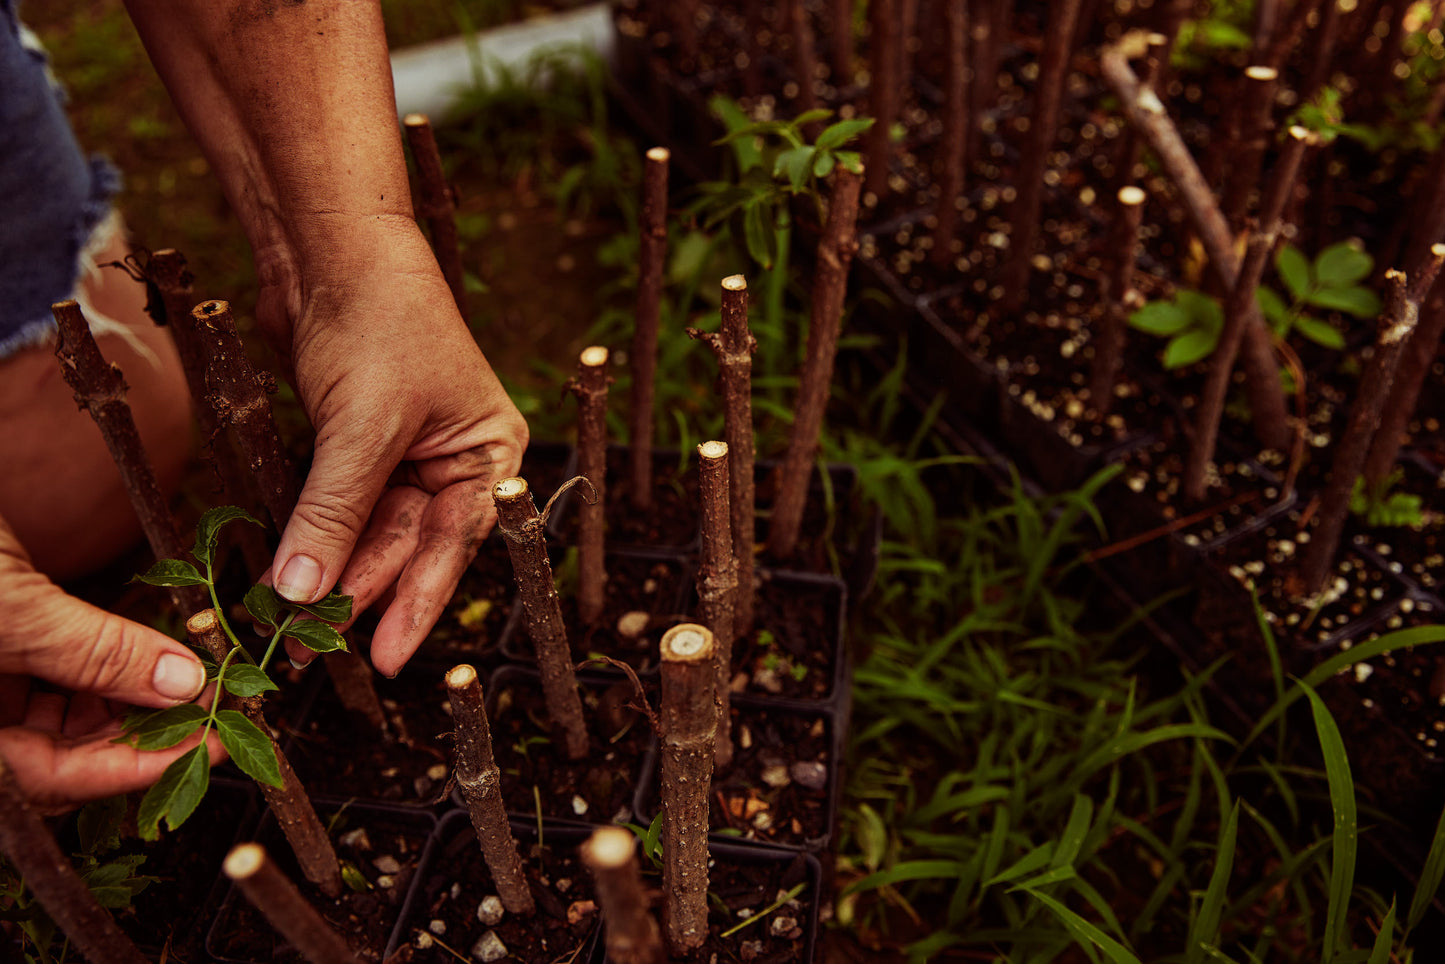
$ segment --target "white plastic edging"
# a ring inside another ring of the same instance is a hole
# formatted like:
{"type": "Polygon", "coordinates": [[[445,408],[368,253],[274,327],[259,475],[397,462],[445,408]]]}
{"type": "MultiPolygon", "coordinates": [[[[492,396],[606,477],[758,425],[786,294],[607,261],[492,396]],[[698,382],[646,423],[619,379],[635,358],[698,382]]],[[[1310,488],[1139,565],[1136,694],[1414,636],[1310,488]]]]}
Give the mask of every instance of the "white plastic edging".
{"type": "Polygon", "coordinates": [[[566,12],[504,26],[471,36],[459,36],[393,51],[390,56],[399,118],[409,113],[426,113],[435,122],[443,121],[458,92],[479,83],[486,85],[495,78],[498,66],[512,68],[526,63],[536,52],[550,48],[590,49],[609,62],[614,48],[614,32],[608,5],[604,1],[566,12]]]}

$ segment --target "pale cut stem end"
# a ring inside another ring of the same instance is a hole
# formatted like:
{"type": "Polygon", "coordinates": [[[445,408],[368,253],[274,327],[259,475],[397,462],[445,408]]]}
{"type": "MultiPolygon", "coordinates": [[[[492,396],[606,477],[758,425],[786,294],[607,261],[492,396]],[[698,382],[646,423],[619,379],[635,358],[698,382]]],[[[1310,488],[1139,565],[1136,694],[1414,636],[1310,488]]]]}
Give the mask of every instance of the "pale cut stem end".
{"type": "Polygon", "coordinates": [[[725,457],[728,452],[728,447],[725,442],[717,440],[712,440],[703,443],[698,446],[698,450],[700,457],[710,459],[719,459],[725,457]]]}
{"type": "Polygon", "coordinates": [[[747,290],[747,283],[746,279],[743,275],[739,274],[726,277],[721,281],[722,288],[731,291],[743,291],[747,290]]]}
{"type": "Polygon", "coordinates": [[[1147,194],[1142,188],[1132,185],[1128,185],[1119,189],[1117,196],[1118,201],[1127,206],[1133,207],[1144,203],[1147,198],[1147,194]]]}
{"type": "Polygon", "coordinates": [[[712,633],[706,627],[692,623],[682,623],[669,629],[660,642],[660,654],[663,661],[673,663],[697,663],[712,659],[714,651],[714,641],[712,633]]]}
{"type": "Polygon", "coordinates": [[[252,877],[261,870],[266,860],[265,850],[258,844],[249,842],[236,845],[227,856],[223,864],[224,873],[232,880],[242,880],[252,877]]]}
{"type": "Polygon", "coordinates": [[[493,498],[515,499],[525,495],[529,490],[525,479],[514,477],[501,480],[493,485],[493,498]]]}
{"type": "Polygon", "coordinates": [[[670,159],[670,150],[665,147],[658,146],[648,149],[645,153],[646,159],[659,163],[667,163],[670,159]]]}
{"type": "Polygon", "coordinates": [[[416,128],[430,126],[429,116],[424,113],[410,113],[405,116],[403,120],[403,124],[408,127],[416,128]]]}
{"type": "Polygon", "coordinates": [[[589,346],[581,352],[579,359],[581,365],[594,368],[606,365],[609,358],[609,350],[602,346],[589,346]]]}
{"type": "Polygon", "coordinates": [[[197,612],[187,619],[185,626],[188,634],[199,635],[213,631],[219,627],[219,618],[213,609],[206,609],[197,612]]]}
{"type": "Polygon", "coordinates": [[[1253,65],[1246,68],[1244,72],[1246,77],[1252,80],[1264,82],[1272,82],[1278,78],[1278,70],[1269,66],[1261,65],[1253,65]]]}
{"type": "Polygon", "coordinates": [[[636,839],[632,831],[616,826],[604,826],[594,831],[589,839],[582,845],[584,862],[595,869],[608,870],[618,869],[627,866],[634,856],[636,839]]]}
{"type": "Polygon", "coordinates": [[[445,678],[446,685],[451,689],[460,689],[472,685],[478,678],[475,668],[467,664],[460,664],[447,671],[445,678]]]}

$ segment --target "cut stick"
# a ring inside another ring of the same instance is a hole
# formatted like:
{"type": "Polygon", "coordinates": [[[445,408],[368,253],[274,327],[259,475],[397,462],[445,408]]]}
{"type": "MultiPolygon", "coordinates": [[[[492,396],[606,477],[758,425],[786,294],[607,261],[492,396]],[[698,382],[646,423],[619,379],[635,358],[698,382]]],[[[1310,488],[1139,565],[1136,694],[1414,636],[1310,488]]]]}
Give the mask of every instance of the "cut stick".
{"type": "Polygon", "coordinates": [[[1271,116],[1278,75],[1278,70],[1264,65],[1252,65],[1244,71],[1242,96],[1237,107],[1239,121],[1232,137],[1226,139],[1226,173],[1221,212],[1233,230],[1238,231],[1243,227],[1250,195],[1259,181],[1261,168],[1273,126],[1271,116]]]}
{"type": "Polygon", "coordinates": [[[635,310],[635,324],[629,357],[632,373],[631,396],[631,482],[628,493],[634,510],[640,513],[650,511],[653,501],[652,457],[654,434],[654,400],[661,297],[666,260],[668,185],[670,153],[665,147],[652,147],[645,154],[641,215],[639,227],[638,286],[635,310]]]}
{"type": "MultiPolygon", "coordinates": [[[[1131,184],[1136,178],[1136,171],[1142,152],[1143,142],[1137,130],[1131,125],[1126,125],[1120,138],[1113,183],[1121,189],[1131,184]]],[[[1157,80],[1164,64],[1170,55],[1171,38],[1162,33],[1146,33],[1144,37],[1146,48],[1139,77],[1140,85],[1159,90],[1157,80]]]]}
{"type": "Polygon", "coordinates": [[[768,536],[768,550],[777,559],[791,558],[798,544],[809,480],[831,384],[850,265],[857,247],[856,222],[862,176],[840,165],[835,170],[828,217],[819,246],[811,298],[811,312],[806,354],[799,382],[799,395],[789,447],[778,472],[777,494],[768,536]]]}
{"type": "Polygon", "coordinates": [[[637,839],[631,831],[615,825],[596,828],[580,848],[581,857],[594,879],[596,892],[605,926],[606,957],[613,964],[664,964],[667,958],[656,919],[649,910],[648,901],[636,855],[637,839]]]}
{"type": "Polygon", "coordinates": [[[664,925],[668,946],[674,954],[683,954],[700,946],[707,937],[708,835],[708,802],[710,794],[717,715],[715,703],[715,647],[711,632],[701,625],[685,623],[672,627],[661,639],[661,795],[664,909],[664,925]]]}
{"type": "MultiPolygon", "coordinates": [[[[1445,304],[1437,297],[1421,310],[1420,320],[1404,351],[1363,470],[1367,491],[1378,494],[1383,493],[1390,474],[1394,469],[1421,391],[1438,351],[1445,328],[1445,304]]],[[[1410,296],[1419,306],[1424,304],[1445,260],[1445,244],[1437,243],[1431,247],[1429,260],[1423,263],[1413,277],[1410,296]]]]}
{"type": "Polygon", "coordinates": [[[898,118],[900,101],[899,77],[901,48],[899,43],[898,0],[869,0],[868,9],[870,28],[869,113],[875,121],[865,134],[866,190],[877,201],[881,200],[887,188],[893,150],[892,129],[898,118]]]}
{"type": "MultiPolygon", "coordinates": [[[[250,472],[246,471],[214,408],[210,403],[205,381],[205,355],[191,312],[197,301],[194,291],[194,277],[184,256],[177,250],[168,248],[154,252],[144,261],[143,272],[148,289],[147,310],[156,324],[169,329],[178,351],[204,441],[203,450],[208,453],[228,504],[240,506],[261,517],[260,501],[250,472]]],[[[249,525],[229,530],[228,537],[236,540],[244,558],[252,582],[258,581],[272,561],[264,531],[249,525]]],[[[205,604],[203,600],[182,610],[187,613],[205,604]]]]}
{"type": "Polygon", "coordinates": [[[1207,467],[1213,458],[1234,364],[1251,312],[1258,312],[1256,291],[1269,257],[1282,229],[1281,217],[1292,193],[1305,150],[1313,138],[1303,127],[1292,127],[1273,170],[1260,213],[1261,223],[1251,237],[1234,285],[1228,292],[1223,309],[1224,325],[1213,353],[1196,408],[1193,438],[1184,471],[1183,491],[1187,499],[1197,501],[1205,497],[1207,467]]]}
{"type": "Polygon", "coordinates": [[[962,198],[965,184],[966,159],[970,154],[968,142],[972,128],[968,114],[969,84],[966,57],[968,29],[967,0],[948,0],[944,9],[946,44],[946,67],[941,166],[939,179],[940,193],[935,206],[935,226],[930,257],[937,266],[944,267],[953,262],[955,236],[959,215],[958,202],[962,198]]]}
{"type": "Polygon", "coordinates": [[[835,87],[841,88],[853,82],[853,0],[831,0],[829,7],[831,22],[831,80],[835,87]]]}
{"type": "MultiPolygon", "coordinates": [[[[302,485],[278,432],[268,393],[275,381],[255,370],[245,352],[228,302],[214,299],[197,305],[191,313],[206,359],[206,380],[208,399],[258,483],[262,501],[278,535],[283,531],[298,500],[302,485]]],[[[347,650],[325,654],[324,662],[342,705],[367,719],[379,731],[385,731],[385,719],[369,668],[357,653],[347,650]]]]}
{"type": "MultiPolygon", "coordinates": [[[[1226,292],[1233,289],[1239,274],[1239,258],[1234,247],[1234,238],[1197,166],[1154,90],[1140,85],[1127,61],[1129,49],[1148,49],[1145,36],[1134,31],[1102,51],[1100,63],[1104,78],[1119,97],[1129,123],[1138,130],[1152,149],[1177,189],[1193,224],[1204,245],[1211,265],[1226,292]]],[[[1286,452],[1291,436],[1284,395],[1268,329],[1256,304],[1247,315],[1241,348],[1255,435],[1264,447],[1286,452]]]]}
{"type": "Polygon", "coordinates": [[[1333,565],[1335,554],[1348,512],[1351,493],[1365,463],[1369,447],[1404,347],[1418,320],[1418,302],[1411,300],[1404,273],[1392,270],[1386,273],[1386,308],[1380,319],[1373,354],[1366,366],[1343,433],[1336,444],[1334,457],[1301,569],[1302,596],[1311,597],[1320,592],[1333,565]]]}
{"type": "MultiPolygon", "coordinates": [[[[167,498],[162,493],[125,397],[128,389],[119,367],[105,361],[77,301],[67,300],[52,305],[51,309],[58,326],[56,353],[64,379],[74,392],[75,401],[94,421],[116,466],[145,536],[157,560],[182,558],[184,550],[167,498]]],[[[174,587],[170,589],[171,599],[182,613],[204,606],[208,596],[198,587],[174,587]]]]}
{"type": "Polygon", "coordinates": [[[444,173],[442,161],[428,116],[421,113],[410,113],[403,118],[403,127],[418,173],[419,198],[418,213],[426,220],[435,256],[452,293],[459,313],[464,320],[468,318],[464,271],[460,254],[455,215],[455,199],[444,173]]]}
{"type": "Polygon", "coordinates": [[[343,939],[312,906],[296,887],[274,863],[260,844],[250,842],[236,845],[222,862],[225,875],[234,881],[243,894],[290,943],[294,945],[311,964],[359,964],[360,960],[343,939]]]}
{"type": "MultiPolygon", "coordinates": [[[[799,114],[815,109],[818,103],[815,87],[817,78],[817,60],[814,38],[814,33],[805,0],[787,0],[789,27],[792,38],[793,65],[798,91],[794,104],[794,113],[799,114]]],[[[816,132],[806,134],[810,141],[816,136],[816,132]]],[[[806,125],[815,128],[816,124],[806,125]]]]}
{"type": "Polygon", "coordinates": [[[579,508],[578,557],[578,615],[585,625],[591,626],[601,618],[604,604],[606,575],[604,562],[605,542],[604,536],[606,483],[606,415],[608,396],[608,348],[590,345],[580,353],[578,373],[568,384],[568,389],[578,397],[577,445],[580,474],[587,478],[593,489],[593,499],[581,501],[579,508]]]}
{"type": "MultiPolygon", "coordinates": [[[[305,789],[272,735],[264,716],[261,697],[239,698],[226,693],[222,704],[240,711],[267,736],[278,763],[282,785],[276,788],[262,782],[258,784],[296,858],[304,876],[330,898],[340,896],[342,889],[340,863],[330,840],[305,789]]],[[[232,647],[215,610],[207,608],[195,613],[186,622],[186,632],[192,645],[208,653],[217,664],[224,662],[232,647]]]]}
{"type": "Polygon", "coordinates": [[[498,514],[498,528],[504,536],[512,563],[529,635],[534,643],[548,713],[555,733],[568,759],[576,760],[586,755],[589,743],[568,641],[545,543],[542,519],[538,514],[527,484],[522,478],[507,478],[493,484],[492,493],[498,514]]]}
{"type": "Polygon", "coordinates": [[[463,664],[448,670],[445,678],[454,726],[454,739],[456,780],[464,798],[485,860],[504,908],[510,913],[526,916],[534,913],[535,905],[525,873],[522,859],[509,825],[501,792],[501,772],[495,761],[482,690],[474,667],[463,664]]]}
{"type": "Polygon", "coordinates": [[[732,756],[730,717],[730,690],[732,641],[734,637],[734,603],[737,587],[736,569],[731,532],[728,446],[722,441],[709,441],[698,446],[701,532],[701,557],[697,580],[701,620],[713,633],[716,651],[716,687],[718,716],[714,765],[721,768],[730,764],[732,756]]]}
{"type": "Polygon", "coordinates": [[[696,329],[688,329],[689,335],[702,340],[714,352],[719,364],[719,385],[723,397],[725,441],[729,455],[730,525],[737,586],[734,605],[733,640],[751,632],[754,609],[755,447],[751,402],[751,358],[758,345],[748,326],[748,290],[743,275],[732,275],[721,281],[721,323],[719,333],[704,333],[696,329]]]}
{"type": "Polygon", "coordinates": [[[117,924],[109,911],[100,905],[87,884],[76,872],[70,860],[61,850],[41,815],[32,809],[6,760],[0,756],[0,851],[51,918],[85,959],[93,964],[147,964],[147,959],[117,924]]]}
{"type": "Polygon", "coordinates": [[[1037,242],[1048,159],[1057,134],[1058,121],[1072,50],[1072,39],[1082,0],[1061,0],[1049,5],[1050,13],[1046,30],[1028,135],[1014,182],[1017,193],[1009,214],[1011,228],[1007,261],[1000,276],[1003,289],[1002,309],[1011,314],[1027,302],[1033,257],[1037,242]]]}
{"type": "Polygon", "coordinates": [[[1090,370],[1089,383],[1090,404],[1101,420],[1108,413],[1114,400],[1114,388],[1122,362],[1129,308],[1129,298],[1137,255],[1138,239],[1146,193],[1138,186],[1128,185],[1117,192],[1118,209],[1107,247],[1113,255],[1113,261],[1105,281],[1106,289],[1102,294],[1103,307],[1090,370]]]}

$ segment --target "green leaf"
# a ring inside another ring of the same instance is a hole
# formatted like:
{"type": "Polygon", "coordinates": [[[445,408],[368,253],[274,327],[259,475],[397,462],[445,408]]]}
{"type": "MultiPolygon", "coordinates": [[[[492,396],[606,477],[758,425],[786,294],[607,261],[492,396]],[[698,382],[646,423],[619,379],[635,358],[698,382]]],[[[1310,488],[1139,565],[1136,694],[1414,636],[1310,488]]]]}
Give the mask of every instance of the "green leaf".
{"type": "Polygon", "coordinates": [[[1282,337],[1287,332],[1289,325],[1289,309],[1280,296],[1271,288],[1262,285],[1256,288],[1256,298],[1261,311],[1269,322],[1275,334],[1282,337]]]}
{"type": "Polygon", "coordinates": [[[158,837],[160,822],[163,818],[171,830],[179,828],[195,809],[205,792],[209,782],[210,764],[206,745],[202,743],[176,760],[167,768],[158,782],[147,791],[138,809],[137,826],[142,839],[154,840],[158,837]]]}
{"type": "Polygon", "coordinates": [[[120,794],[91,801],[81,808],[77,817],[77,833],[81,850],[87,854],[99,854],[120,847],[120,831],[127,809],[127,796],[120,794]]]}
{"type": "Polygon", "coordinates": [[[313,616],[321,621],[329,623],[343,623],[349,620],[352,614],[352,596],[333,591],[328,596],[314,603],[307,604],[287,603],[292,607],[313,616]]]}
{"type": "Polygon", "coordinates": [[[1218,333],[1194,328],[1172,338],[1166,347],[1163,360],[1164,367],[1171,370],[1188,366],[1208,357],[1214,350],[1218,341],[1218,333]]]}
{"type": "Polygon", "coordinates": [[[1217,335],[1223,328],[1223,313],[1221,304],[1218,300],[1191,289],[1181,289],[1175,294],[1174,302],[1192,318],[1195,324],[1217,335]]]}
{"type": "Polygon", "coordinates": [[[284,635],[296,639],[313,652],[323,653],[337,651],[345,651],[347,648],[345,640],[337,630],[323,622],[312,620],[300,620],[292,623],[285,631],[284,635]]]}
{"type": "Polygon", "coordinates": [[[790,149],[779,154],[775,160],[773,174],[774,179],[785,178],[794,192],[801,192],[806,183],[814,151],[811,147],[803,146],[790,149]]]}
{"type": "Polygon", "coordinates": [[[247,611],[256,622],[263,627],[274,628],[281,622],[278,616],[285,601],[280,598],[272,587],[258,583],[249,589],[242,600],[247,611]]]}
{"type": "Polygon", "coordinates": [[[1373,257],[1350,242],[1340,242],[1327,248],[1316,257],[1314,264],[1314,276],[1319,285],[1338,288],[1355,285],[1369,275],[1374,265],[1373,257]]]}
{"type": "Polygon", "coordinates": [[[1424,862],[1412,900],[1406,922],[1406,933],[1414,930],[1425,917],[1445,875],[1445,810],[1442,810],[1432,841],[1430,849],[1424,862]]]}
{"type": "Polygon", "coordinates": [[[1156,301],[1147,304],[1130,315],[1128,321],[1130,327],[1150,334],[1167,337],[1180,333],[1190,326],[1192,319],[1184,310],[1170,302],[1156,301]]]}
{"type": "Polygon", "coordinates": [[[279,788],[281,784],[281,776],[275,748],[271,739],[242,713],[235,710],[220,710],[216,717],[216,726],[221,741],[231,758],[242,771],[258,782],[279,788]]]}
{"type": "Polygon", "coordinates": [[[1393,899],[1387,913],[1382,921],[1369,957],[1367,964],[1386,964],[1390,961],[1396,917],[1396,905],[1393,899]]]}
{"type": "Polygon", "coordinates": [[[772,266],[773,257],[770,242],[774,239],[767,222],[767,209],[765,204],[754,203],[747,206],[744,211],[744,235],[746,247],[750,256],[757,263],[766,269],[772,266]]]}
{"type": "Polygon", "coordinates": [[[820,133],[816,142],[816,147],[820,150],[830,150],[844,145],[871,127],[876,121],[872,118],[855,118],[834,123],[820,133]]]}
{"type": "Polygon", "coordinates": [[[1335,948],[1348,946],[1347,914],[1350,895],[1353,889],[1357,847],[1357,816],[1355,794],[1348,758],[1339,729],[1324,702],[1309,684],[1301,682],[1301,686],[1309,700],[1323,755],[1334,820],[1329,895],[1321,961],[1333,961],[1335,948]]]}
{"type": "Polygon", "coordinates": [[[201,586],[209,585],[207,579],[199,573],[195,566],[182,560],[169,559],[156,562],[145,574],[134,577],[133,581],[155,586],[176,587],[201,586]]]}
{"type": "Polygon", "coordinates": [[[194,704],[184,704],[146,715],[137,725],[126,732],[119,740],[133,743],[137,749],[148,751],[165,749],[176,745],[197,730],[209,716],[207,708],[194,704]]]}
{"type": "Polygon", "coordinates": [[[213,553],[218,541],[219,531],[225,525],[237,520],[243,520],[262,527],[261,522],[239,507],[233,506],[219,506],[206,511],[198,522],[195,544],[191,552],[202,565],[210,565],[213,553]]]}
{"type": "Polygon", "coordinates": [[[1050,864],[1053,869],[1072,867],[1090,827],[1093,815],[1093,799],[1085,794],[1075,794],[1071,812],[1050,864]]]}
{"type": "Polygon", "coordinates": [[[1296,247],[1286,244],[1280,248],[1275,257],[1275,266],[1281,278],[1293,297],[1298,300],[1304,298],[1312,286],[1309,262],[1296,247]]]}
{"type": "Polygon", "coordinates": [[[870,873],[877,870],[885,857],[888,840],[888,833],[881,817],[872,807],[865,803],[860,803],[856,811],[857,825],[854,829],[854,834],[858,848],[862,855],[864,864],[870,873]]]}
{"type": "Polygon", "coordinates": [[[833,170],[837,162],[834,155],[830,151],[819,150],[814,157],[812,167],[814,177],[820,179],[827,177],[833,170]]]}
{"type": "Polygon", "coordinates": [[[835,151],[832,155],[837,164],[842,166],[853,173],[862,173],[862,166],[861,153],[854,151],[835,151]]]}
{"type": "Polygon", "coordinates": [[[1336,350],[1342,350],[1345,346],[1345,340],[1343,335],[1336,329],[1326,322],[1308,315],[1301,314],[1294,319],[1294,326],[1302,336],[1323,347],[1336,350]]]}
{"type": "Polygon", "coordinates": [[[224,681],[225,689],[231,694],[244,698],[257,696],[265,692],[279,689],[273,681],[257,666],[241,663],[228,666],[224,681]]]}
{"type": "Polygon", "coordinates": [[[1034,890],[1027,890],[1030,895],[1050,910],[1060,921],[1075,939],[1081,943],[1086,942],[1098,948],[1115,964],[1141,964],[1138,957],[1094,925],[1087,921],[1052,897],[1034,890]]]}
{"type": "Polygon", "coordinates": [[[1253,43],[1252,37],[1235,25],[1220,19],[1210,18],[1196,21],[1197,39],[1207,47],[1243,50],[1250,48],[1253,43]]]}
{"type": "Polygon", "coordinates": [[[1186,946],[1186,964],[1198,964],[1203,961],[1206,947],[1215,943],[1220,929],[1221,918],[1234,859],[1240,806],[1237,800],[1220,832],[1215,861],[1209,885],[1197,915],[1192,921],[1186,946]]]}
{"type": "Polygon", "coordinates": [[[1340,288],[1320,288],[1312,292],[1305,300],[1313,306],[1331,310],[1336,310],[1363,319],[1370,319],[1378,316],[1382,308],[1382,304],[1378,296],[1372,291],[1366,288],[1355,286],[1340,288]]]}

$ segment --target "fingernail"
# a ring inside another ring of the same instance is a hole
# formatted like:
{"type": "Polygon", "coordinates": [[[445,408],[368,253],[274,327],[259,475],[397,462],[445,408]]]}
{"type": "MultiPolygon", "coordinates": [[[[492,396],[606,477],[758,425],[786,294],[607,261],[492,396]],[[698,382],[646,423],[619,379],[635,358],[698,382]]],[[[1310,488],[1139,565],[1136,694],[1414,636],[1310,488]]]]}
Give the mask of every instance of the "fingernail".
{"type": "Polygon", "coordinates": [[[205,672],[199,660],[174,653],[165,653],[157,661],[153,676],[153,686],[157,693],[168,699],[189,701],[199,694],[205,682],[205,672]]]}
{"type": "Polygon", "coordinates": [[[288,657],[289,662],[293,668],[299,671],[303,671],[310,665],[310,661],[305,662],[301,662],[293,658],[288,657]]]}
{"type": "Polygon", "coordinates": [[[309,603],[313,601],[321,582],[322,573],[320,565],[313,559],[304,555],[296,555],[289,560],[275,581],[275,589],[283,597],[293,602],[309,603]]]}

